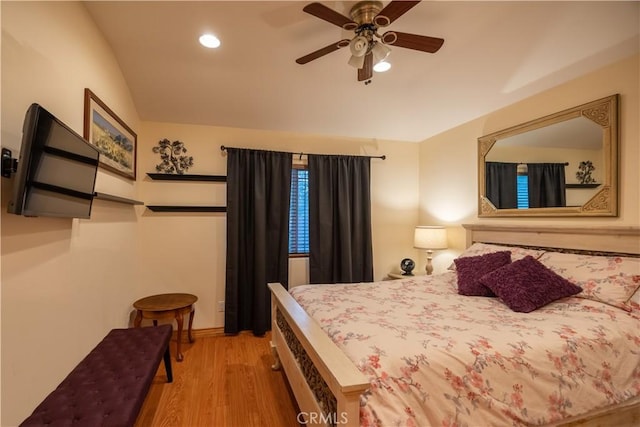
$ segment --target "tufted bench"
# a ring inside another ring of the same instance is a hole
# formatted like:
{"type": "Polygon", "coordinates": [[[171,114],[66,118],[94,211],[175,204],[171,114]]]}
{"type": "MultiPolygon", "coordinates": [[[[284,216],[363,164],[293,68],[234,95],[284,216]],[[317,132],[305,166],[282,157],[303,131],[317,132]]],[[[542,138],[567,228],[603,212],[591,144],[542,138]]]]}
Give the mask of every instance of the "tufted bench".
{"type": "Polygon", "coordinates": [[[169,345],[172,333],[172,326],[167,324],[156,327],[111,330],[107,335],[72,371],[53,392],[48,395],[45,399],[20,426],[53,426],[96,427],[101,426],[118,427],[133,426],[163,357],[168,382],[172,382],[172,372],[169,345]]]}

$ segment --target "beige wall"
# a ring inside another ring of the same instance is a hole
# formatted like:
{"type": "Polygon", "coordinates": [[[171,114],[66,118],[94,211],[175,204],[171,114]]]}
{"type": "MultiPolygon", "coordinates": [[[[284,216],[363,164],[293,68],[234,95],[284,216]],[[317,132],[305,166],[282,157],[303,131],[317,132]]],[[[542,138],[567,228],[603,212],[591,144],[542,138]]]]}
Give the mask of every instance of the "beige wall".
{"type": "MultiPolygon", "coordinates": [[[[132,299],[135,295],[137,220],[134,208],[102,201],[95,201],[91,220],[40,218],[27,218],[6,213],[12,180],[3,178],[0,217],[2,224],[1,330],[2,352],[1,422],[3,426],[17,426],[111,328],[127,326],[132,299]]],[[[110,49],[80,3],[36,2],[8,2],[2,1],[2,21],[2,146],[13,150],[14,156],[19,155],[24,115],[31,102],[38,102],[81,135],[83,127],[83,96],[85,87],[89,87],[134,129],[139,129],[139,120],[126,84],[110,49]]],[[[128,197],[136,197],[136,189],[133,182],[99,172],[97,189],[128,197]]]]}
{"type": "MultiPolygon", "coordinates": [[[[371,159],[372,222],[375,278],[382,279],[390,270],[399,270],[398,265],[403,256],[416,256],[412,245],[412,231],[417,222],[418,190],[418,145],[413,143],[323,137],[277,132],[268,132],[228,128],[145,122],[142,127],[139,146],[140,196],[147,204],[226,205],[226,185],[221,183],[180,182],[154,181],[143,175],[147,172],[153,172],[160,161],[159,155],[152,153],[152,147],[165,138],[184,142],[189,154],[194,157],[194,165],[188,173],[226,175],[226,157],[220,149],[221,145],[236,147],[325,154],[386,155],[387,160],[371,159]]],[[[224,301],[226,230],[226,216],[222,214],[178,214],[154,213],[146,210],[140,219],[139,262],[146,267],[140,277],[141,292],[177,291],[191,292],[199,296],[198,313],[195,319],[195,328],[222,327],[224,315],[217,311],[218,301],[224,301]]],[[[291,286],[308,282],[307,258],[291,260],[290,279],[291,286]]]]}
{"type": "Polygon", "coordinates": [[[423,141],[420,145],[420,222],[448,225],[451,246],[455,249],[433,260],[435,265],[446,266],[453,254],[464,248],[464,232],[459,224],[479,222],[534,224],[539,223],[577,225],[640,225],[640,145],[639,122],[640,113],[639,56],[634,56],[482,117],[423,141]],[[540,117],[611,95],[620,93],[620,216],[615,218],[477,218],[477,138],[540,117]]]}

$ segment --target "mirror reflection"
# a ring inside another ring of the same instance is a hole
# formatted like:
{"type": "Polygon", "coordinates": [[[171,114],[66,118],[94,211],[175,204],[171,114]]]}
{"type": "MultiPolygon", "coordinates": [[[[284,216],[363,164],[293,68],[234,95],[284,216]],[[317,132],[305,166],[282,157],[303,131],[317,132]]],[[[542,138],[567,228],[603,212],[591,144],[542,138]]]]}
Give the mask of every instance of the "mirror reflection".
{"type": "Polygon", "coordinates": [[[616,215],[616,195],[611,194],[612,189],[617,190],[615,179],[617,168],[617,95],[596,101],[479,138],[479,216],[548,215],[616,215]]]}
{"type": "Polygon", "coordinates": [[[576,118],[502,139],[494,145],[485,158],[486,192],[487,197],[497,209],[512,208],[525,209],[529,208],[581,206],[596,194],[598,184],[602,182],[600,175],[603,167],[602,130],[599,125],[583,117],[576,118]],[[580,182],[578,171],[581,163],[591,164],[589,175],[589,182],[580,182]]]}

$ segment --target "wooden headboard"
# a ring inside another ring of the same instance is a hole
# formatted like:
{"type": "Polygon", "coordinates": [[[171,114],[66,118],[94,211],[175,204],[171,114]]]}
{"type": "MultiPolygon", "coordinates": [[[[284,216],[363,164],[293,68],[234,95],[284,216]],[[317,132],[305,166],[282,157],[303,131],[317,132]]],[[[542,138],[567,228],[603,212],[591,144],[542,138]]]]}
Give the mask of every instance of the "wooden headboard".
{"type": "Polygon", "coordinates": [[[584,227],[513,225],[476,224],[462,224],[466,231],[466,247],[476,242],[564,249],[573,249],[585,251],[610,252],[615,253],[640,255],[640,227],[632,226],[600,226],[584,227]]]}

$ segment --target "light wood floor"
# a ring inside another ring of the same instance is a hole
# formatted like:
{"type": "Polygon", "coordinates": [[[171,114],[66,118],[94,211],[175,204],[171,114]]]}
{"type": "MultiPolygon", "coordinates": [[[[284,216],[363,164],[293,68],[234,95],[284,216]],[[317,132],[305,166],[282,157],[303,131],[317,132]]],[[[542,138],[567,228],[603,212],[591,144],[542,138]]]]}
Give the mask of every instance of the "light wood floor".
{"type": "Polygon", "coordinates": [[[234,336],[197,337],[194,343],[183,342],[182,347],[184,362],[175,362],[175,339],[171,344],[174,383],[166,383],[166,374],[162,362],[134,427],[162,426],[167,427],[231,427],[270,426],[277,427],[298,426],[296,419],[298,411],[293,396],[283,372],[270,369],[273,362],[269,345],[270,335],[256,337],[247,332],[234,336]]]}

